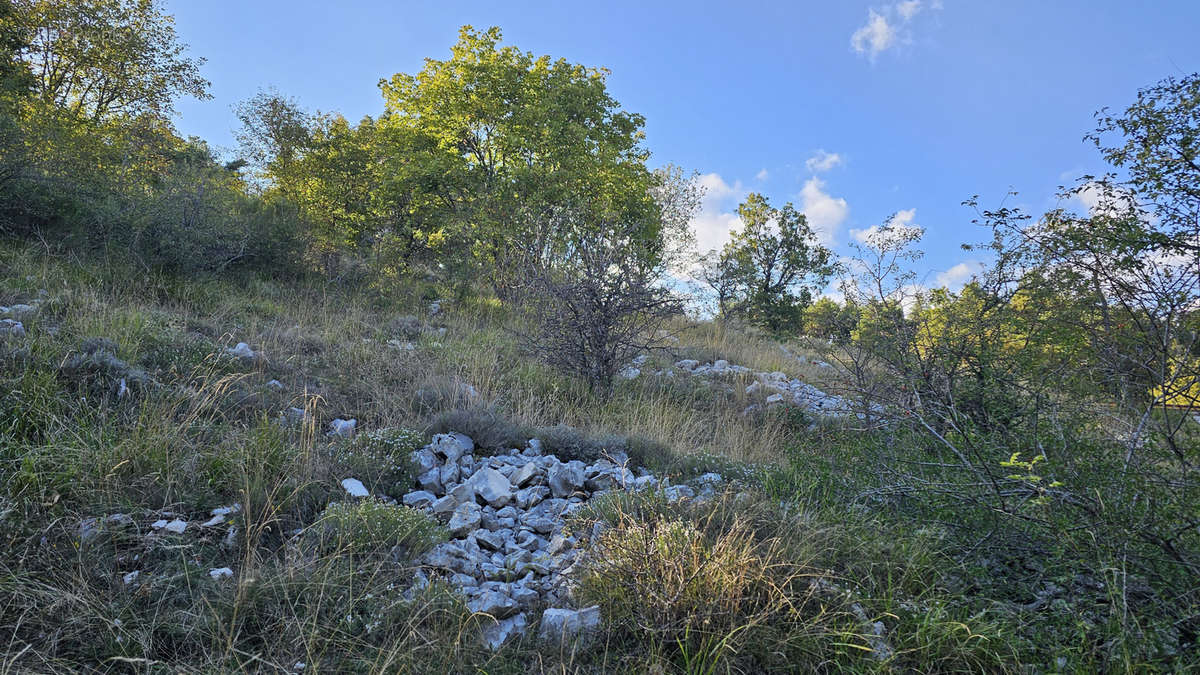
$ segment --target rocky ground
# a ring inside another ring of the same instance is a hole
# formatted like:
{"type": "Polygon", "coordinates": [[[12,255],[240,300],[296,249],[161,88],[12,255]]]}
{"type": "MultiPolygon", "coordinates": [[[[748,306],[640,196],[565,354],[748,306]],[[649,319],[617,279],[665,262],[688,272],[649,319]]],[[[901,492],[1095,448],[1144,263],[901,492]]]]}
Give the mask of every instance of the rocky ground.
{"type": "Polygon", "coordinates": [[[590,533],[579,535],[568,532],[566,517],[582,508],[588,500],[615,490],[662,490],[668,500],[710,496],[722,477],[710,473],[696,480],[697,487],[670,484],[640,469],[630,470],[628,457],[619,452],[589,465],[577,460],[563,462],[554,455],[542,453],[539,441],[533,438],[525,448],[475,459],[473,440],[461,434],[438,434],[429,445],[412,454],[422,471],[418,479],[422,489],[405,494],[403,504],[425,510],[447,525],[451,539],[428,552],[421,560],[430,574],[419,573],[418,584],[427,583],[430,576],[442,576],[467,598],[470,609],[494,616],[499,622],[486,630],[484,638],[493,649],[525,629],[528,611],[544,606],[539,637],[556,642],[599,626],[599,608],[575,608],[571,591],[572,572],[590,533]]]}

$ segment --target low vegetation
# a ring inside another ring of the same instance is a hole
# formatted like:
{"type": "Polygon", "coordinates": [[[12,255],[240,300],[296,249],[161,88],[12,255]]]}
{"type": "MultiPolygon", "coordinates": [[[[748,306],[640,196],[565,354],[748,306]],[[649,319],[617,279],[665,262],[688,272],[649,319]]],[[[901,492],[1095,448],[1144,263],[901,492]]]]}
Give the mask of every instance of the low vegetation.
{"type": "Polygon", "coordinates": [[[688,314],[691,298],[671,275],[697,269],[686,226],[700,199],[697,184],[678,168],[648,169],[640,115],[623,110],[607,91],[604,71],[502,47],[500,31],[464,28],[450,58],[383,82],[384,114],[353,124],[336,115],[314,115],[278,92],[264,92],[239,108],[244,148],[227,161],[170,128],[175,98],[206,95],[208,84],[153,0],[0,0],[0,575],[0,671],[567,672],[1023,672],[1188,671],[1200,660],[1200,463],[1196,135],[1200,125],[1200,75],[1167,80],[1145,89],[1125,112],[1102,112],[1093,140],[1118,175],[1086,179],[1065,193],[1100,196],[1088,214],[977,208],[991,265],[959,292],[914,285],[921,231],[885,222],[843,260],[817,244],[802,214],[755,194],[741,207],[746,228],[698,272],[717,298],[715,315],[688,314]],[[479,636],[492,624],[420,560],[448,535],[422,508],[398,505],[419,478],[411,453],[449,431],[470,435],[478,458],[536,443],[565,462],[621,458],[676,483],[718,473],[712,494],[668,500],[662,491],[610,492],[572,514],[568,525],[589,551],[572,570],[574,602],[599,606],[603,624],[589,640],[548,645],[534,629],[493,650],[479,636]],[[838,397],[849,407],[827,410],[786,400],[776,385],[786,379],[838,397]],[[135,63],[146,78],[111,79],[115,63],[135,63]],[[834,276],[844,299],[813,297],[834,276]],[[354,419],[355,433],[331,433],[333,421],[354,419]],[[51,61],[71,76],[38,78],[51,61]]]}

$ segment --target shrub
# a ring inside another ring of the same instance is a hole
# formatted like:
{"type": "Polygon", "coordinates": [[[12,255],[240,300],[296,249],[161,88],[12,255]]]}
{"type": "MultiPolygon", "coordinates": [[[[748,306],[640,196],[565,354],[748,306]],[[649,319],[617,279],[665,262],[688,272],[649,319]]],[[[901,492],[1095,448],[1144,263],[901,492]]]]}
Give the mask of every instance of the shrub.
{"type": "Polygon", "coordinates": [[[583,211],[565,208],[558,226],[578,234],[567,260],[553,265],[534,263],[525,273],[527,280],[520,297],[525,316],[520,335],[525,348],[548,365],[569,376],[579,378],[601,395],[611,394],[616,373],[638,353],[664,346],[662,331],[670,319],[682,313],[682,301],[661,282],[666,272],[655,241],[649,241],[639,223],[594,219],[583,211]]]}
{"type": "Polygon", "coordinates": [[[344,552],[363,555],[378,554],[390,551],[395,559],[403,561],[415,558],[446,538],[445,530],[425,512],[403,506],[391,505],[372,497],[354,503],[334,502],[327,507],[315,527],[320,549],[325,553],[344,552]]]}
{"type": "Polygon", "coordinates": [[[105,338],[88,338],[83,341],[79,351],[67,357],[59,368],[58,373],[61,380],[81,394],[95,398],[105,399],[120,396],[122,381],[129,391],[136,393],[149,384],[149,378],[144,371],[132,367],[115,355],[116,344],[105,338]]]}
{"type": "Polygon", "coordinates": [[[409,454],[425,445],[428,438],[425,434],[411,429],[401,428],[385,428],[359,434],[347,442],[335,444],[332,449],[334,463],[345,475],[357,478],[363,482],[373,494],[384,494],[397,499],[410,490],[415,481],[416,471],[409,454]]]}
{"type": "Polygon", "coordinates": [[[402,315],[391,320],[387,327],[388,334],[392,336],[407,340],[415,340],[420,336],[422,327],[420,321],[416,316],[410,315],[402,315]]]}
{"type": "Polygon", "coordinates": [[[490,406],[475,406],[469,408],[445,411],[434,417],[427,430],[432,434],[456,431],[469,436],[480,450],[501,450],[523,446],[534,433],[532,429],[511,419],[490,406]]]}
{"type": "Polygon", "coordinates": [[[562,461],[580,460],[586,463],[592,463],[614,453],[625,453],[628,449],[627,437],[614,434],[591,436],[583,431],[568,425],[560,424],[555,426],[540,428],[534,436],[542,442],[544,452],[556,455],[562,461]]]}

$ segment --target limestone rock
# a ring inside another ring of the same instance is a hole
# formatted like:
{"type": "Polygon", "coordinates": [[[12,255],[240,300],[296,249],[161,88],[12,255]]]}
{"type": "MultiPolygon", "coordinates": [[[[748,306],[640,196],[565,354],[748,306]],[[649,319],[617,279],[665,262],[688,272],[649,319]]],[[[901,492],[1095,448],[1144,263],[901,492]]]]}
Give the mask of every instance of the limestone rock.
{"type": "Polygon", "coordinates": [[[341,485],[350,496],[356,498],[361,498],[369,496],[369,492],[361,481],[355,478],[346,478],[341,481],[341,485]]]}
{"type": "Polygon", "coordinates": [[[544,612],[539,630],[539,640],[560,644],[576,639],[586,640],[600,628],[600,614],[598,605],[585,608],[577,610],[554,608],[548,609],[544,612]]]}
{"type": "Polygon", "coordinates": [[[526,616],[523,612],[509,618],[500,620],[485,627],[482,632],[484,643],[492,650],[498,649],[510,639],[525,632],[527,623],[526,616]]]}
{"type": "Polygon", "coordinates": [[[452,535],[457,536],[462,536],[478,528],[481,518],[481,512],[479,506],[472,502],[467,502],[459,505],[452,514],[447,527],[452,535]]]}
{"type": "Polygon", "coordinates": [[[477,471],[469,480],[479,498],[491,506],[497,508],[503,507],[513,498],[513,484],[497,470],[486,467],[477,471]]]}
{"type": "Polygon", "coordinates": [[[331,428],[330,435],[340,437],[352,437],[356,428],[357,420],[352,418],[348,419],[337,418],[331,421],[331,428]]]}
{"type": "Polygon", "coordinates": [[[517,613],[517,604],[511,597],[496,591],[486,591],[466,604],[472,612],[487,614],[497,619],[503,619],[517,613]]]}
{"type": "Polygon", "coordinates": [[[518,488],[524,487],[540,474],[540,468],[537,463],[532,461],[526,463],[513,474],[510,479],[513,485],[518,488]]]}
{"type": "Polygon", "coordinates": [[[561,498],[569,496],[577,489],[583,487],[585,480],[583,472],[578,466],[570,463],[557,465],[549,471],[549,481],[551,493],[556,497],[561,498]]]}
{"type": "Polygon", "coordinates": [[[402,499],[402,503],[406,506],[417,508],[427,508],[432,507],[437,498],[431,492],[420,490],[405,494],[402,499]]]}

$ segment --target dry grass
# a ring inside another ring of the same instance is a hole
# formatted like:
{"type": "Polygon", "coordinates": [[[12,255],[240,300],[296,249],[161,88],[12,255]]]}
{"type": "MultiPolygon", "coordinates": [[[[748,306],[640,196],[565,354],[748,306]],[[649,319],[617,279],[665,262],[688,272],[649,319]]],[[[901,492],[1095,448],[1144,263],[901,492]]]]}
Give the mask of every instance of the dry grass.
{"type": "MultiPolygon", "coordinates": [[[[430,317],[419,291],[391,292],[250,280],[141,279],[57,261],[26,250],[0,250],[0,305],[49,293],[41,311],[28,322],[29,350],[0,349],[0,636],[0,672],[172,672],[289,671],[302,661],[310,672],[731,672],[754,670],[754,663],[797,669],[879,670],[840,602],[816,597],[806,579],[827,562],[859,558],[859,543],[833,534],[847,529],[844,510],[815,525],[781,509],[779,497],[748,506],[731,500],[707,514],[660,511],[628,512],[606,543],[617,551],[683,522],[681,546],[694,556],[627,560],[638,583],[618,600],[635,615],[643,610],[641,584],[685,583],[696,569],[714,572],[700,591],[672,612],[713,600],[724,633],[672,620],[654,641],[614,628],[588,649],[554,651],[527,639],[493,654],[477,638],[483,617],[470,615],[459,598],[439,584],[410,592],[414,571],[410,556],[370,545],[380,536],[367,527],[369,541],[292,535],[315,525],[328,505],[341,499],[349,452],[324,435],[333,417],[356,417],[361,432],[393,427],[421,428],[440,413],[486,410],[520,433],[567,424],[584,437],[635,436],[640,455],[678,472],[711,470],[736,462],[773,463],[793,451],[800,426],[785,414],[745,416],[747,378],[642,377],[623,383],[605,400],[520,353],[504,307],[493,301],[444,302],[445,313],[430,317]],[[90,336],[116,342],[118,358],[146,371],[155,383],[131,399],[117,399],[112,380],[89,381],[102,394],[85,396],[58,366],[90,336]],[[235,502],[242,504],[232,549],[213,531],[177,538],[147,537],[143,529],[165,508],[193,521],[205,519],[210,508],[235,502]],[[80,521],[119,512],[136,521],[81,543],[80,521]],[[304,424],[278,425],[279,412],[293,406],[306,410],[304,424]],[[244,341],[262,356],[239,361],[223,351],[244,341]],[[742,640],[750,637],[794,660],[785,663],[742,640]],[[233,579],[210,579],[209,568],[233,568],[233,579]],[[140,570],[139,582],[126,587],[123,576],[140,570]]],[[[814,378],[817,374],[763,337],[726,326],[679,324],[677,353],[653,357],[666,366],[677,358],[725,359],[754,369],[814,378]]],[[[971,670],[973,646],[937,641],[944,627],[964,625],[962,612],[913,628],[952,669],[971,670]]],[[[932,562],[907,554],[870,569],[885,587],[893,575],[934,579],[932,562]]],[[[365,479],[373,485],[399,481],[402,468],[365,479]]],[[[904,664],[919,664],[932,648],[916,646],[904,664]]]]}

